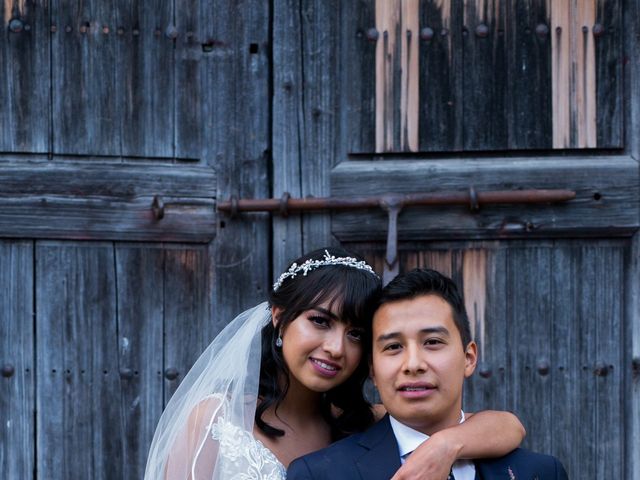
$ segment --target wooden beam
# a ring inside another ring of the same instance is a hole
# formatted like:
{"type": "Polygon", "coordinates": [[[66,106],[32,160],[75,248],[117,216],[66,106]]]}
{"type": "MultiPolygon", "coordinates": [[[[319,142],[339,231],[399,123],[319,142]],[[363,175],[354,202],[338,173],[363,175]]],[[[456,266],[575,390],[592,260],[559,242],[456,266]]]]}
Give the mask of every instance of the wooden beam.
{"type": "MultiPolygon", "coordinates": [[[[343,162],[332,171],[332,196],[453,191],[466,191],[472,184],[478,192],[491,189],[566,188],[576,191],[578,197],[568,202],[554,205],[485,207],[473,214],[468,207],[407,208],[399,215],[398,232],[400,240],[419,240],[441,238],[523,238],[565,235],[592,236],[629,236],[639,228],[638,162],[627,156],[585,157],[534,158],[418,160],[411,162],[400,160],[343,162]],[[383,178],[384,191],[380,189],[383,178]]],[[[386,238],[387,216],[380,208],[368,211],[337,213],[333,214],[332,231],[342,241],[382,241],[386,238]]]]}
{"type": "Polygon", "coordinates": [[[212,168],[188,165],[110,164],[99,164],[71,162],[57,163],[18,163],[14,161],[0,164],[0,236],[59,239],[102,239],[152,241],[209,242],[215,235],[215,199],[216,177],[212,168]],[[157,195],[164,205],[164,214],[161,218],[155,214],[152,205],[157,195]]]}

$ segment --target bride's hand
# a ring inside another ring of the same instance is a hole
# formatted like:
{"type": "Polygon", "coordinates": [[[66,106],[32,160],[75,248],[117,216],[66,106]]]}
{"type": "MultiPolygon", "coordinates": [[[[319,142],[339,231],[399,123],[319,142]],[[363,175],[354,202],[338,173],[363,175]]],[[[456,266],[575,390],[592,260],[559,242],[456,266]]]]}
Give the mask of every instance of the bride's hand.
{"type": "Polygon", "coordinates": [[[451,467],[457,458],[463,446],[454,444],[448,440],[440,432],[433,435],[410,454],[405,463],[390,480],[446,480],[450,472],[451,467]]]}

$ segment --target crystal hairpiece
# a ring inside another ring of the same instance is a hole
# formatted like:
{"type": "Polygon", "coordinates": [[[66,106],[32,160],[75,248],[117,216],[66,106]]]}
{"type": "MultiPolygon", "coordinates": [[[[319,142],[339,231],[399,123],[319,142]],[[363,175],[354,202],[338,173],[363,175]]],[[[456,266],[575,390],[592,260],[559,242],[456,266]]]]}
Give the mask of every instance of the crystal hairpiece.
{"type": "Polygon", "coordinates": [[[336,265],[342,265],[366,271],[379,278],[370,265],[368,265],[365,261],[350,257],[335,257],[326,250],[325,251],[324,259],[316,260],[309,259],[300,265],[293,263],[287,271],[281,274],[277,281],[273,285],[273,290],[276,291],[282,284],[285,279],[296,277],[298,273],[302,272],[305,277],[308,272],[323,266],[336,265]]]}

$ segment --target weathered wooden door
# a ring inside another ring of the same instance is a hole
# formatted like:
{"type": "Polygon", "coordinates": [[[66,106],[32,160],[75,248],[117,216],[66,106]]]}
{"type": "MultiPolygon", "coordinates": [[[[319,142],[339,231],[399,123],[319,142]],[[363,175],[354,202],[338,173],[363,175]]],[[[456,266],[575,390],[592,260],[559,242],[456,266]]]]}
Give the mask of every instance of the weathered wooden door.
{"type": "Polygon", "coordinates": [[[2,3],[3,32],[0,45],[0,231],[0,477],[4,479],[142,479],[149,444],[163,405],[202,349],[235,313],[261,299],[270,278],[268,220],[262,215],[226,225],[215,213],[216,197],[235,195],[267,196],[269,73],[268,49],[269,9],[265,2],[205,1],[180,2],[16,1],[2,3]]]}
{"type": "MultiPolygon", "coordinates": [[[[559,2],[532,1],[364,0],[352,2],[276,2],[287,15],[274,11],[274,197],[288,191],[293,196],[338,196],[451,191],[556,188],[575,190],[577,198],[565,204],[532,206],[493,206],[474,212],[464,207],[406,208],[398,219],[400,272],[416,266],[430,266],[451,275],[463,289],[480,354],[480,366],[465,390],[466,409],[493,408],[515,410],[529,430],[525,446],[560,457],[572,478],[640,478],[640,459],[636,446],[640,429],[638,274],[638,62],[635,57],[637,26],[622,20],[637,15],[637,2],[590,0],[559,2]],[[291,25],[297,15],[305,21],[291,25]]],[[[291,250],[303,250],[332,238],[364,254],[383,271],[388,216],[382,210],[294,216],[274,221],[274,263],[281,266],[291,250]]]]}

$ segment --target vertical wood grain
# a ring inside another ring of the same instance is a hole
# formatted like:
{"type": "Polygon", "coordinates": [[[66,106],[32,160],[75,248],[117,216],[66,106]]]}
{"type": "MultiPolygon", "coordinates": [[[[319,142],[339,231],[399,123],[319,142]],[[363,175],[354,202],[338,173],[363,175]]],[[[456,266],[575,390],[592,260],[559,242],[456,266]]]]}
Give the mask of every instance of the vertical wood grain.
{"type": "Polygon", "coordinates": [[[463,83],[463,57],[460,53],[462,48],[463,8],[462,2],[451,2],[447,0],[426,0],[420,2],[420,29],[430,29],[433,36],[430,40],[420,39],[419,68],[419,149],[423,151],[453,151],[462,149],[463,123],[462,111],[464,103],[462,87],[463,83]]]}
{"type": "Polygon", "coordinates": [[[8,479],[17,478],[31,478],[34,469],[36,452],[34,445],[35,425],[34,421],[35,403],[35,386],[33,300],[34,283],[33,272],[33,242],[23,240],[0,241],[0,244],[0,321],[0,367],[9,366],[13,367],[13,374],[8,377],[0,377],[0,453],[0,477],[8,479]]]}
{"type": "Polygon", "coordinates": [[[113,249],[109,243],[61,243],[41,241],[36,243],[36,304],[37,386],[36,401],[37,443],[37,469],[39,477],[52,479],[83,478],[123,478],[122,463],[113,460],[123,457],[122,442],[123,434],[120,405],[112,398],[119,390],[116,302],[113,249]]]}
{"type": "MultiPolygon", "coordinates": [[[[270,86],[271,68],[268,55],[270,11],[268,2],[252,3],[240,3],[230,0],[217,0],[200,4],[201,17],[211,20],[202,25],[206,36],[214,40],[212,51],[203,56],[206,89],[202,93],[207,110],[204,116],[207,122],[203,132],[203,158],[218,171],[217,198],[227,199],[234,195],[240,198],[264,198],[270,195],[269,169],[270,165],[270,86]],[[250,46],[253,42],[259,46],[258,53],[251,53],[250,46]],[[234,12],[222,16],[219,12],[234,12]]],[[[209,247],[216,266],[214,281],[214,320],[217,328],[226,325],[240,312],[264,299],[266,286],[270,281],[270,232],[269,217],[265,214],[248,214],[232,220],[225,216],[219,218],[216,238],[209,247]]]]}
{"type": "Polygon", "coordinates": [[[164,335],[163,324],[165,291],[164,284],[164,252],[159,246],[120,243],[116,245],[114,262],[117,286],[117,308],[118,328],[117,335],[119,372],[121,376],[119,389],[112,393],[112,400],[121,411],[118,421],[122,451],[118,464],[122,472],[121,478],[142,478],[152,437],[163,407],[163,339],[164,335]]]}
{"type": "Polygon", "coordinates": [[[41,2],[18,0],[7,0],[0,5],[4,20],[4,34],[0,44],[0,64],[4,67],[0,85],[0,152],[48,153],[51,149],[50,134],[51,121],[49,96],[50,92],[50,35],[48,22],[50,12],[48,2],[41,2]],[[21,30],[17,32],[10,30],[9,25],[12,19],[19,19],[22,23],[21,30]]]}
{"type": "MultiPolygon", "coordinates": [[[[114,61],[116,100],[120,105],[119,116],[114,127],[121,131],[121,155],[127,157],[160,157],[171,158],[176,156],[174,145],[174,133],[175,115],[173,102],[175,81],[174,64],[174,46],[172,41],[166,37],[166,29],[173,24],[173,0],[162,0],[151,2],[125,2],[115,9],[116,24],[112,26],[112,36],[116,37],[114,61]],[[116,29],[122,29],[121,35],[116,29]]],[[[106,52],[100,49],[91,53],[98,59],[104,58],[106,52]]]]}
{"type": "Polygon", "coordinates": [[[176,380],[164,379],[164,398],[166,403],[200,354],[220,330],[222,326],[215,323],[212,314],[212,303],[213,297],[212,278],[214,267],[207,246],[181,246],[165,248],[164,281],[164,352],[163,369],[174,368],[178,373],[176,380]]]}
{"type": "Polygon", "coordinates": [[[464,60],[463,73],[463,148],[471,150],[502,149],[507,148],[508,130],[506,110],[507,75],[508,77],[505,33],[506,23],[506,2],[502,0],[477,0],[464,2],[464,27],[461,54],[464,60]],[[486,34],[479,33],[484,27],[486,34]]]}
{"type": "Polygon", "coordinates": [[[116,100],[117,70],[116,46],[117,42],[116,11],[110,4],[97,0],[78,3],[67,0],[53,0],[51,4],[51,22],[57,27],[51,38],[52,90],[53,152],[60,154],[105,155],[121,155],[121,102],[116,100]]]}
{"type": "Polygon", "coordinates": [[[554,34],[550,22],[551,13],[547,7],[548,0],[529,0],[516,2],[508,2],[506,23],[507,47],[507,79],[508,91],[507,117],[509,136],[508,149],[523,149],[528,148],[547,149],[552,147],[553,133],[552,92],[552,38],[554,34]]]}
{"type": "Polygon", "coordinates": [[[531,449],[543,453],[551,453],[551,438],[553,429],[549,415],[541,414],[546,405],[551,405],[552,396],[550,375],[540,373],[538,369],[541,364],[553,365],[551,346],[551,311],[550,286],[545,274],[551,267],[551,249],[532,246],[528,248],[510,248],[507,263],[507,296],[510,300],[507,311],[508,347],[511,352],[511,361],[508,384],[508,396],[511,406],[525,421],[528,431],[527,444],[531,449]]]}

